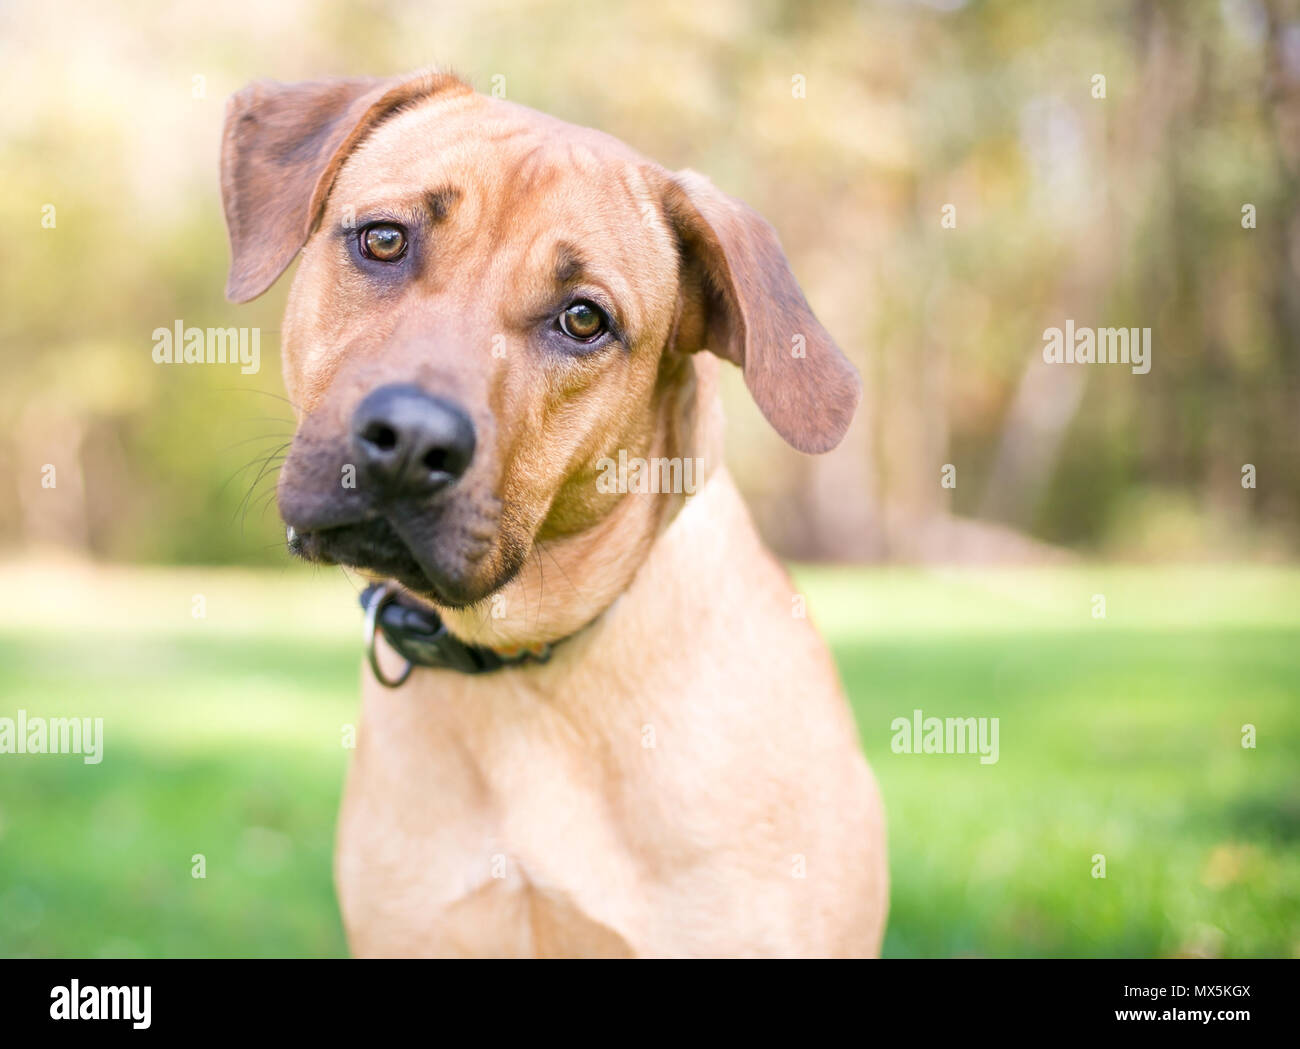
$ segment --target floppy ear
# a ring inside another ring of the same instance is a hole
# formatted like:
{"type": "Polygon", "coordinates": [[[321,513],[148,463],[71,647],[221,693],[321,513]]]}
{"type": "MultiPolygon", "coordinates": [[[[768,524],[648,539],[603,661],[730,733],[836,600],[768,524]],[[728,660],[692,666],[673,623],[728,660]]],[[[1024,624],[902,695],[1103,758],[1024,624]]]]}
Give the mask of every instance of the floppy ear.
{"type": "Polygon", "coordinates": [[[774,230],[763,218],[695,172],[685,171],[672,177],[665,191],[666,212],[683,248],[683,280],[702,313],[699,325],[685,324],[679,330],[690,340],[692,327],[704,344],[679,346],[686,351],[706,349],[742,367],[746,385],[764,416],[788,443],[803,453],[823,453],[837,446],[849,426],[860,397],[859,375],[812,313],[791,271],[774,230]]]}
{"type": "Polygon", "coordinates": [[[339,167],[358,141],[378,122],[406,103],[448,89],[472,90],[450,74],[428,73],[409,77],[338,79],[284,84],[269,80],[255,82],[230,98],[226,111],[221,156],[221,190],[232,255],[226,295],[232,302],[245,303],[265,292],[288,266],[315,227],[339,167]]]}

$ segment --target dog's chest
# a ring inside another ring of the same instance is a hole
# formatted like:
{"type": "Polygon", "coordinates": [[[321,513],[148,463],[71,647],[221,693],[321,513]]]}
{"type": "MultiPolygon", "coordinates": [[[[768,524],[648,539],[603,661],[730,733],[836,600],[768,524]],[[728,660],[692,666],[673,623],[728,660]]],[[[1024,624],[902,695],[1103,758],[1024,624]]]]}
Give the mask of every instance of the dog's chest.
{"type": "Polygon", "coordinates": [[[640,894],[635,864],[601,800],[603,770],[592,766],[590,753],[544,710],[522,708],[492,723],[466,722],[397,708],[391,696],[379,696],[385,716],[364,722],[341,813],[336,876],[352,950],[364,954],[612,956],[634,954],[640,894]]]}

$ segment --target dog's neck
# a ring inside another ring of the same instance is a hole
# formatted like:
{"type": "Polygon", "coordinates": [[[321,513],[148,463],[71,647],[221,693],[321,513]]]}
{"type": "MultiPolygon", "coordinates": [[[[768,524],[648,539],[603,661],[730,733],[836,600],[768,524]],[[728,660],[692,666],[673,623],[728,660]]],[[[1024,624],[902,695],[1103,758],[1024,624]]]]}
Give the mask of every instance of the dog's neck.
{"type": "MultiPolygon", "coordinates": [[[[466,643],[504,650],[556,642],[567,638],[598,618],[628,588],[659,536],[670,526],[693,493],[627,492],[602,520],[581,533],[539,543],[515,578],[486,601],[466,609],[437,609],[452,634],[466,643]]],[[[665,396],[659,424],[645,456],[697,460],[701,465],[694,488],[698,491],[722,462],[722,419],[717,387],[718,364],[711,355],[697,354],[686,362],[686,379],[665,396]]]]}

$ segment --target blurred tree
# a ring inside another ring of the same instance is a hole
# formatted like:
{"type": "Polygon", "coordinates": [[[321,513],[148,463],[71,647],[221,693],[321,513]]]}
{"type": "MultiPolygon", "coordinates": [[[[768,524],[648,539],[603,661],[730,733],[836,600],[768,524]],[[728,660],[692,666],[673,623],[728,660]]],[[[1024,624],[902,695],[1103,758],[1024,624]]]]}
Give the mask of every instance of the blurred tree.
{"type": "Polygon", "coordinates": [[[1295,0],[1112,0],[1084,5],[850,0],[578,5],[527,0],[461,5],[448,2],[141,4],[127,25],[116,10],[84,0],[0,7],[0,215],[12,232],[0,271],[0,413],[0,545],[58,542],[117,559],[251,562],[282,557],[272,497],[278,447],[287,439],[291,409],[279,396],[277,333],[287,282],[247,308],[222,301],[226,247],[215,178],[224,98],[250,79],[401,71],[444,61],[484,89],[617,135],[669,166],[698,169],[772,219],[814,308],[864,373],[864,407],[841,450],[812,460],[784,448],[729,375],[729,457],[763,529],[785,554],[860,558],[999,559],[1043,556],[1042,542],[1129,557],[1293,554],[1300,539],[1300,208],[1300,15],[1295,0]],[[1153,328],[1152,372],[1044,365],[1041,332],[1072,318],[1079,326],[1153,328]],[[150,357],[154,328],[261,326],[263,371],[155,366],[150,357]],[[573,45],[575,24],[594,34],[616,64],[573,45]],[[1258,489],[1241,488],[1242,464],[1256,465],[1258,489]],[[40,487],[45,464],[59,467],[57,488],[40,487]],[[941,486],[944,464],[955,467],[956,487],[941,486]]]}

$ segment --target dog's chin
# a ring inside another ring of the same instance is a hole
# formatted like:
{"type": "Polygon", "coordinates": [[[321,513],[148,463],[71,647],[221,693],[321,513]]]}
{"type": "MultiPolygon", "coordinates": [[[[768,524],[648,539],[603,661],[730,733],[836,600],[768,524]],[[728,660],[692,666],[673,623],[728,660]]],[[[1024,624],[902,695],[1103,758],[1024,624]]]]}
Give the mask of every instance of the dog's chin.
{"type": "Polygon", "coordinates": [[[290,552],[311,562],[343,565],[377,578],[394,580],[413,593],[445,608],[464,608],[484,600],[508,581],[517,568],[497,578],[481,578],[475,558],[451,550],[435,549],[417,556],[395,527],[386,518],[376,518],[360,523],[295,533],[290,543],[290,552]]]}

